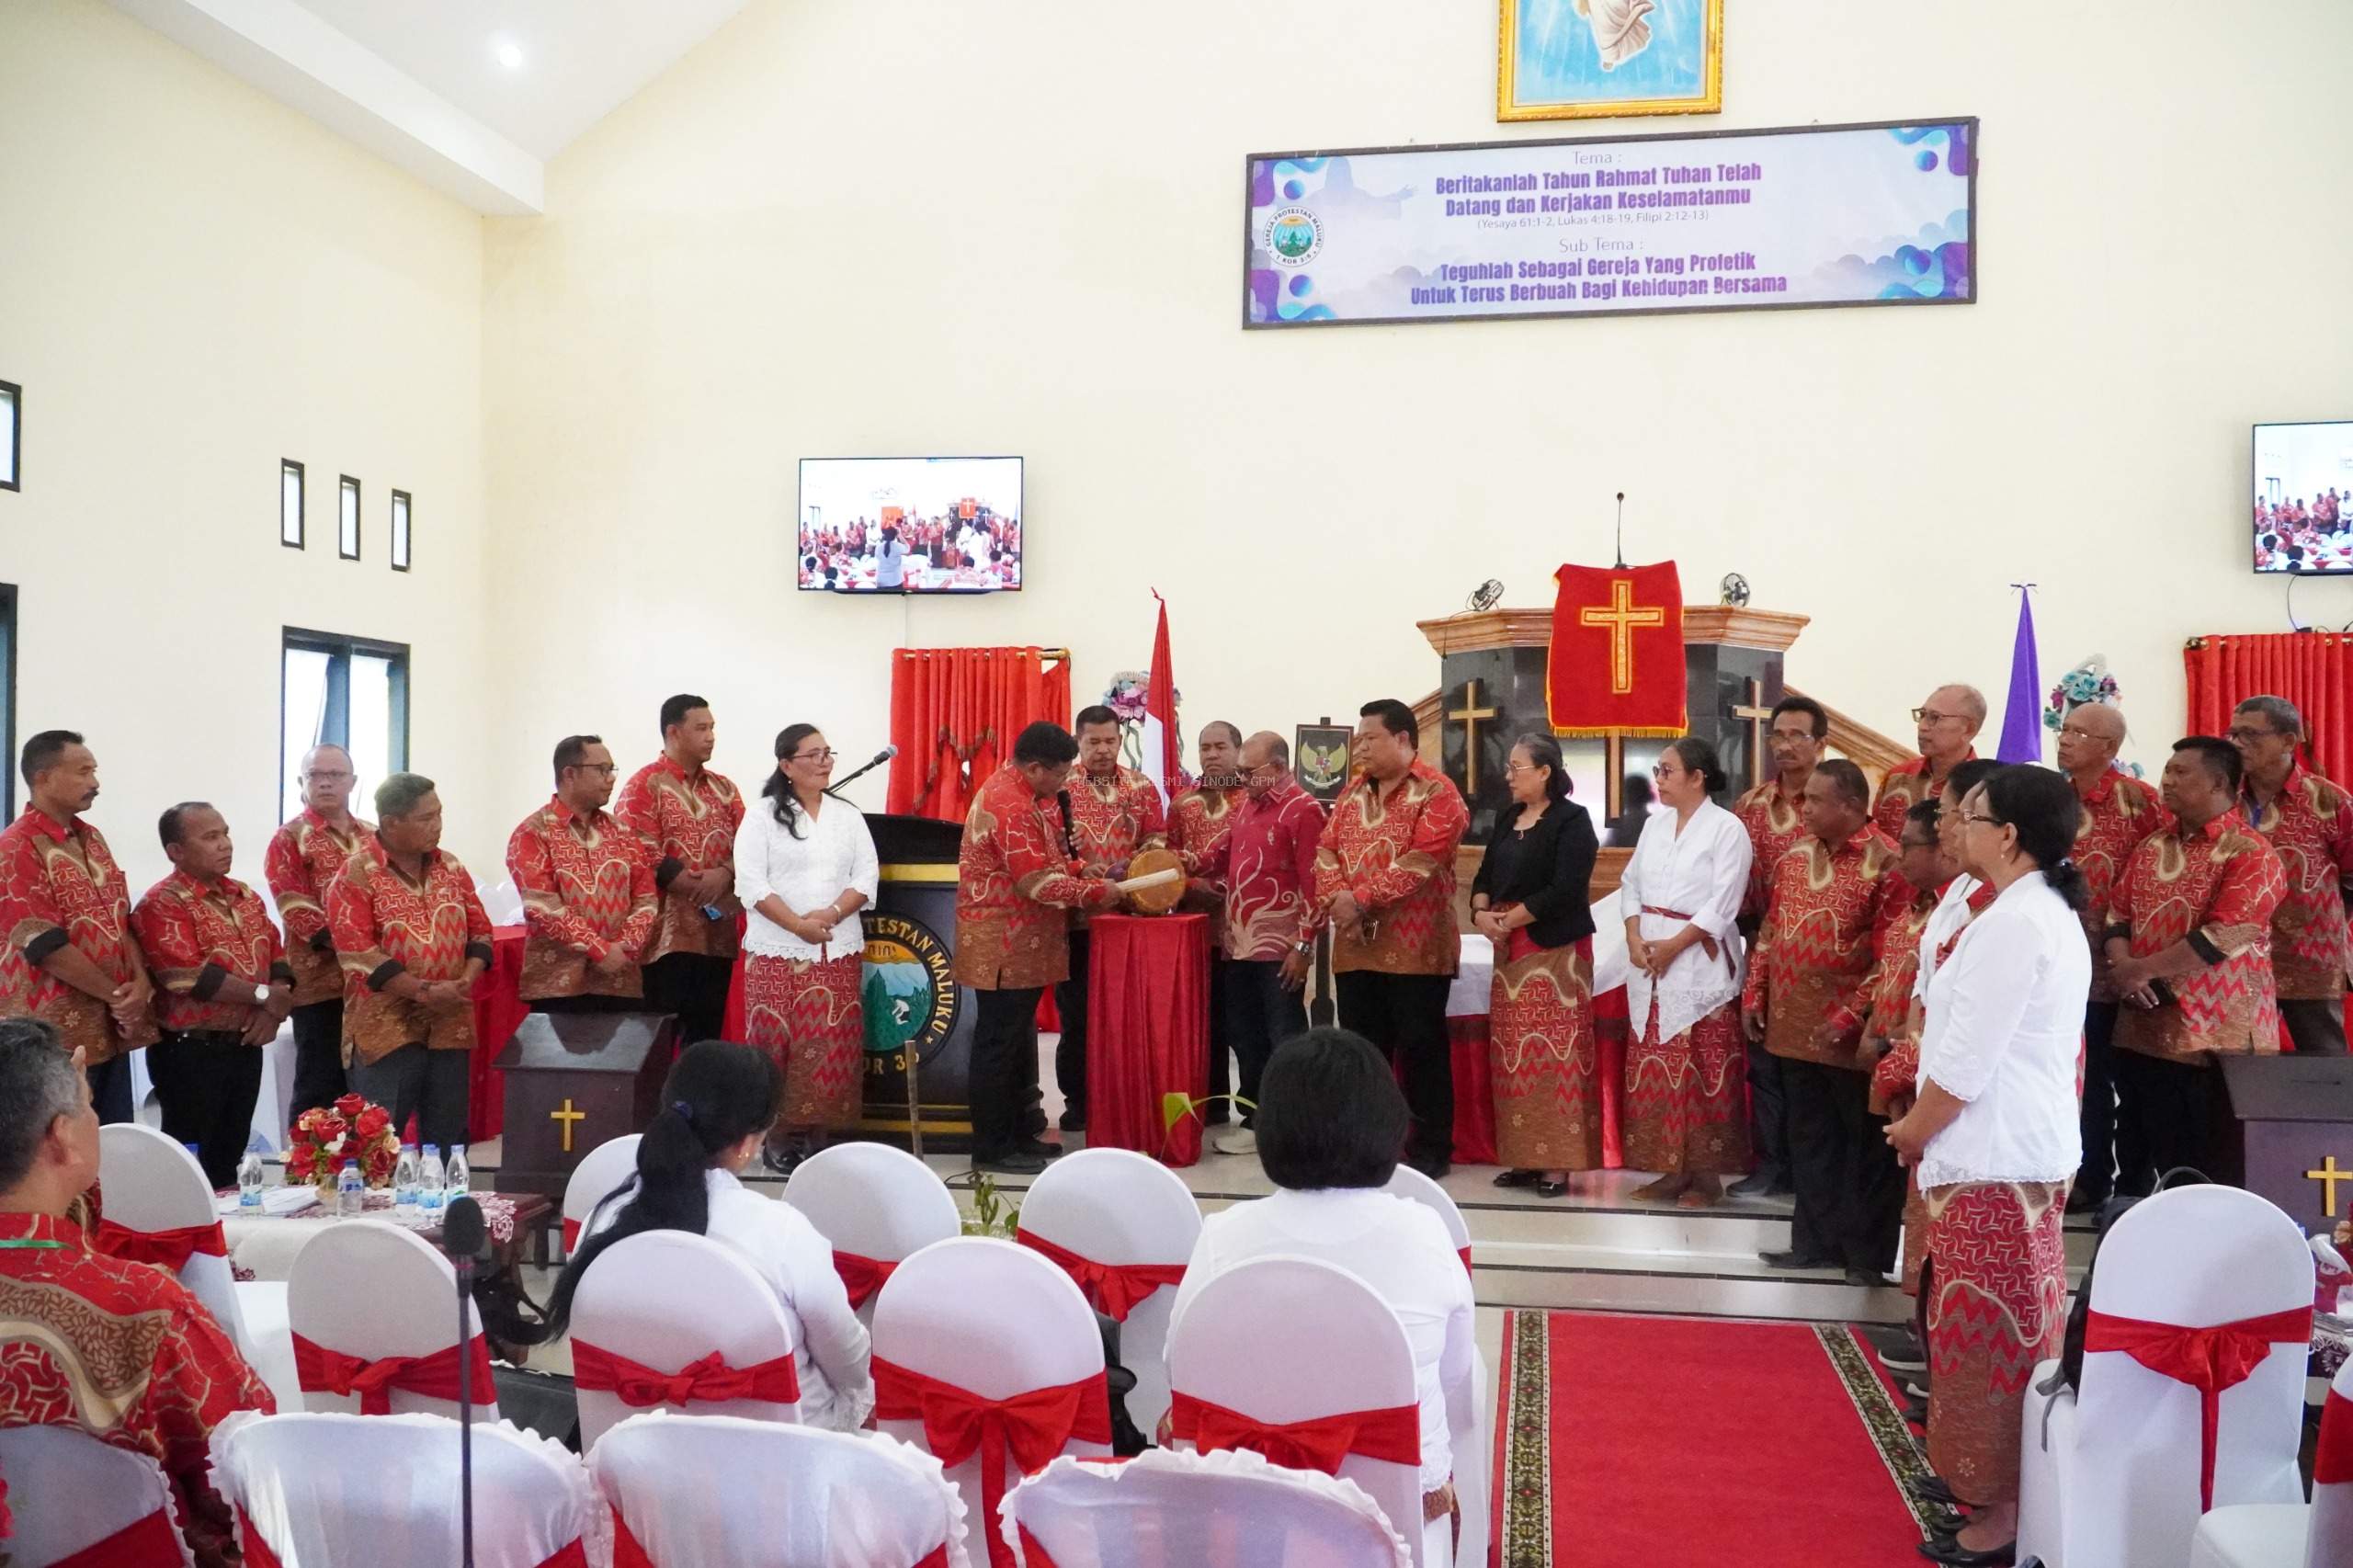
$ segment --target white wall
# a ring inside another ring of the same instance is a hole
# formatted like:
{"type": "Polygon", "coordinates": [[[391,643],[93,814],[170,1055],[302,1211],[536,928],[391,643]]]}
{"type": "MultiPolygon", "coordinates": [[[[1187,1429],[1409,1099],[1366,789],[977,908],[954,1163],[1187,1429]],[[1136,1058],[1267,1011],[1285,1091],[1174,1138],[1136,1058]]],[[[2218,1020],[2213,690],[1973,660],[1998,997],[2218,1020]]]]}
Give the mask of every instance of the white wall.
{"type": "Polygon", "coordinates": [[[239,841],[238,874],[259,884],[261,853],[277,818],[280,631],[290,624],[412,645],[411,764],[445,785],[451,846],[481,872],[494,869],[509,819],[475,739],[496,699],[487,653],[481,472],[481,220],[96,0],[8,0],[0,17],[0,377],[25,387],[25,488],[0,494],[0,580],[20,587],[17,739],[51,726],[84,731],[100,759],[103,798],[92,813],[128,866],[135,894],[166,869],[153,827],[163,806],[193,796],[221,804],[239,841]],[[307,464],[309,549],[298,554],[278,543],[277,475],[282,457],[307,464]],[[345,472],[363,481],[363,560],[336,559],[336,481],[345,472]],[[389,491],[398,486],[415,496],[415,570],[397,575],[387,565],[389,491]]]}
{"type": "MultiPolygon", "coordinates": [[[[1495,6],[1208,0],[1172,9],[1051,0],[761,0],[551,164],[545,217],[490,222],[485,314],[488,479],[497,574],[608,628],[539,659],[543,620],[508,621],[500,660],[534,673],[506,709],[505,756],[535,766],[564,728],[619,730],[627,757],[650,749],[653,704],[685,685],[721,703],[722,764],[755,774],[775,727],[813,718],[848,753],[881,740],[891,647],[1029,641],[1074,645],[1080,699],[1149,654],[1153,585],[1168,597],[1187,732],[1213,716],[1277,727],[1434,687],[1437,661],[1412,628],[1495,574],[1516,604],[1548,603],[1554,565],[1608,559],[1610,492],[1628,490],[1631,557],[1679,559],[1693,600],[1739,569],[1764,607],[1812,614],[1791,678],[1890,733],[1945,678],[2005,686],[2017,579],[2036,579],[2046,679],[2096,650],[2108,653],[2154,758],[2182,722],[2181,639],[2197,631],[2284,630],[2281,584],[2248,574],[2249,426],[2256,420],[2353,415],[2343,64],[2353,53],[2353,5],[2277,0],[2242,27],[2189,0],[2066,6],[1891,6],[1870,0],[1733,0],[1722,117],[1501,129],[1492,121],[1495,6]],[[1982,304],[1940,310],[1811,312],[1245,334],[1237,327],[1244,154],[1278,149],[1957,115],[1983,116],[1982,304]],[[794,460],[804,454],[1026,453],[1030,588],[1017,597],[899,608],[790,592],[794,460]]],[[[2353,589],[2313,583],[2297,590],[2307,619],[2353,619],[2353,589]]]]}

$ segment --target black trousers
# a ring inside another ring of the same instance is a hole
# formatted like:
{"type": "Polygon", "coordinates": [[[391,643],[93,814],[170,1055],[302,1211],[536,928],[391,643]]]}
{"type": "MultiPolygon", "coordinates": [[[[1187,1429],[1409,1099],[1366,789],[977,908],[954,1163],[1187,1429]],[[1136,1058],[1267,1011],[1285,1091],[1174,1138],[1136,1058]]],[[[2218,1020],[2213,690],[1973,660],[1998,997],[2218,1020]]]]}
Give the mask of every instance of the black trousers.
{"type": "Polygon", "coordinates": [[[2119,1099],[2119,1147],[2125,1149],[2127,1130],[2137,1141],[2138,1155],[2145,1164],[2121,1166],[2117,1190],[2142,1197],[2153,1191],[2155,1180],[2176,1167],[2188,1166],[2211,1175],[2211,1119],[2218,1069],[2210,1057],[2188,1062],[2176,1062],[2121,1049],[2113,1055],[2119,1099]]]}
{"type": "Polygon", "coordinates": [[[970,1056],[969,1097],[972,1128],[972,1152],[976,1162],[1001,1158],[1014,1152],[1029,1074],[1037,1060],[1037,1013],[1043,987],[972,991],[979,1006],[970,1056]]]}
{"type": "Polygon", "coordinates": [[[722,1038],[727,995],[734,965],[732,958],[688,952],[672,952],[642,969],[644,1005],[649,1010],[674,1015],[679,1021],[681,1045],[722,1038]]]}
{"type": "MultiPolygon", "coordinates": [[[[1239,1068],[1239,1095],[1255,1107],[1265,1068],[1276,1046],[1305,1031],[1308,1022],[1303,990],[1289,991],[1280,985],[1280,960],[1232,960],[1227,961],[1227,1034],[1239,1068]]],[[[1255,1125],[1255,1112],[1244,1108],[1241,1118],[1245,1125],[1255,1125]]]]}
{"type": "Polygon", "coordinates": [[[2297,1053],[2345,1056],[2347,1052],[2343,1010],[2344,999],[2341,995],[2332,999],[2280,999],[2278,1006],[2297,1053]]]}
{"type": "Polygon", "coordinates": [[[1760,1041],[1745,1041],[1751,1142],[1756,1175],[1769,1178],[1776,1187],[1788,1185],[1791,1167],[1788,1106],[1782,1059],[1771,1054],[1760,1041]]]}
{"type": "Polygon", "coordinates": [[[342,1040],[343,1003],[338,997],[295,1006],[290,1015],[296,1043],[296,1066],[290,1113],[297,1119],[305,1109],[328,1108],[347,1090],[342,1040]]]}
{"type": "Polygon", "coordinates": [[[235,1186],[238,1165],[248,1142],[263,1071],[263,1048],[244,1045],[234,1032],[165,1033],[146,1055],[162,1112],[163,1131],[176,1142],[194,1144],[208,1180],[215,1190],[235,1186]]]}
{"type": "Polygon", "coordinates": [[[102,1124],[126,1123],[135,1119],[132,1077],[130,1058],[127,1053],[85,1069],[95,1110],[102,1124]]]}
{"type": "Polygon", "coordinates": [[[1336,977],[1340,1025],[1368,1039],[1401,1071],[1404,1089],[1413,1120],[1406,1151],[1408,1158],[1423,1163],[1450,1162],[1454,1100],[1449,1046],[1445,1023],[1445,1006],[1451,981],[1449,976],[1351,971],[1336,977]]]}
{"type": "Polygon", "coordinates": [[[1086,1071],[1088,983],[1091,946],[1089,932],[1074,928],[1069,935],[1069,978],[1055,986],[1056,1005],[1062,1027],[1055,1053],[1055,1078],[1065,1103],[1063,1117],[1065,1126],[1083,1121],[1086,1111],[1086,1071]]]}
{"type": "Polygon", "coordinates": [[[1796,1199],[1791,1222],[1792,1249],[1802,1256],[1827,1259],[1842,1267],[1884,1272],[1894,1263],[1904,1194],[1902,1168],[1883,1135],[1886,1120],[1869,1112],[1869,1073],[1786,1059],[1781,1063],[1788,1110],[1789,1152],[1796,1199]]]}
{"type": "Polygon", "coordinates": [[[418,1144],[437,1144],[444,1153],[469,1142],[469,1051],[428,1049],[420,1042],[400,1047],[371,1063],[355,1063],[347,1073],[352,1090],[390,1111],[394,1130],[404,1130],[412,1113],[418,1118],[418,1144]]]}
{"type": "Polygon", "coordinates": [[[1229,1097],[1233,1091],[1233,1075],[1229,1055],[1231,1032],[1228,1018],[1231,960],[1213,949],[1210,958],[1206,1031],[1209,1055],[1208,1089],[1211,1101],[1202,1115],[1207,1125],[1228,1123],[1234,1113],[1229,1097]]]}
{"type": "Polygon", "coordinates": [[[2086,1060],[2079,1124],[2084,1159],[2074,1186],[2074,1194],[2094,1204],[2104,1200],[2117,1188],[2116,1172],[2144,1170],[2149,1161],[2137,1127],[2120,1119],[2117,1108],[2117,1052],[2112,1042],[2120,1006],[2116,1003],[2088,1002],[2085,1025],[2086,1060]]]}

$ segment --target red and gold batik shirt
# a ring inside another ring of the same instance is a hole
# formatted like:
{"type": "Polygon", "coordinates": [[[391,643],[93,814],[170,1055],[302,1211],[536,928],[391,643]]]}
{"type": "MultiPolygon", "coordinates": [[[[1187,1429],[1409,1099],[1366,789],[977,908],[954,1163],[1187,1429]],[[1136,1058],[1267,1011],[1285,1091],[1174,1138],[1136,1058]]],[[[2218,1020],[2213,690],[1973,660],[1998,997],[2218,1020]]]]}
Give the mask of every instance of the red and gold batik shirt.
{"type": "Polygon", "coordinates": [[[345,836],[320,812],[307,807],[275,833],[265,855],[264,874],[284,925],[288,960],[296,977],[292,998],[296,1006],[337,999],[343,993],[343,976],[335,956],[324,903],[326,892],[355,853],[375,845],[373,826],[354,816],[352,834],[345,836]]]}
{"type": "Polygon", "coordinates": [[[1074,908],[1111,909],[1121,897],[1112,881],[1085,876],[1065,838],[1057,801],[1038,796],[1017,767],[1007,763],[981,785],[968,812],[960,852],[954,978],[961,983],[983,990],[1043,988],[1069,978],[1068,912],[1074,908]]]}
{"type": "MultiPolygon", "coordinates": [[[[1909,808],[1922,800],[1941,798],[1945,781],[1930,778],[1928,759],[1916,756],[1890,769],[1883,778],[1872,812],[1873,824],[1890,840],[1898,840],[1909,808]]],[[[1977,756],[1972,748],[1962,760],[1975,760],[1977,756]]]]}
{"type": "Polygon", "coordinates": [[[279,935],[256,891],[232,878],[206,882],[178,869],[149,890],[133,911],[132,923],[158,996],[162,1028],[168,1032],[243,1032],[254,1016],[253,987],[294,980],[279,935]]]}
{"type": "Polygon", "coordinates": [[[1247,792],[1241,786],[1221,789],[1198,786],[1182,790],[1170,804],[1166,837],[1167,846],[1178,854],[1188,879],[1217,900],[1208,913],[1211,953],[1224,955],[1224,851],[1236,818],[1236,810],[1247,792]]]}
{"type": "Polygon", "coordinates": [[[2271,961],[2279,999],[2337,1001],[2346,990],[2347,931],[2345,888],[2353,872],[2353,797],[2339,786],[2295,762],[2279,792],[2268,805],[2256,808],[2250,795],[2243,795],[2239,806],[2248,824],[2270,842],[2282,865],[2287,889],[2272,918],[2271,961]]]}
{"type": "Polygon", "coordinates": [[[633,964],[615,978],[591,971],[617,949],[634,960],[654,933],[658,900],[651,860],[638,837],[602,809],[577,816],[558,797],[523,820],[509,837],[506,858],[510,876],[522,900],[528,933],[519,994],[526,1001],[589,994],[632,997],[642,995],[642,976],[633,964]]]}
{"type": "Polygon", "coordinates": [[[1739,917],[1745,922],[1761,922],[1769,900],[1772,874],[1781,857],[1807,834],[1801,812],[1802,797],[1785,796],[1777,778],[1765,781],[1747,791],[1735,802],[1734,813],[1748,831],[1752,850],[1747,887],[1739,917]]]}
{"type": "Polygon", "coordinates": [[[2206,969],[2161,981],[2171,998],[2154,1009],[2121,1008],[2114,1039],[2116,1046],[2174,1061],[2201,1061],[2206,1052],[2269,1053],[2279,1051],[2279,1025],[2271,959],[2271,923],[2286,891],[2286,874],[2272,846],[2233,810],[2195,829],[2174,828],[2148,838],[2136,848],[2113,888],[2107,937],[2126,937],[2131,956],[2147,957],[2187,940],[2206,962],[2206,969]]]}
{"type": "Polygon", "coordinates": [[[461,980],[470,960],[479,960],[486,969],[492,961],[491,926],[467,871],[452,855],[438,850],[426,858],[422,882],[411,881],[377,847],[354,855],[328,892],[327,907],[340,965],[346,976],[344,1027],[347,1058],[369,1063],[407,1044],[423,1043],[435,1050],[471,1050],[475,1042],[471,1005],[438,1008],[383,994],[383,987],[403,971],[426,983],[461,980]]]}
{"type": "Polygon", "coordinates": [[[2104,939],[2114,887],[2135,849],[2153,834],[2171,830],[2174,819],[2160,802],[2155,790],[2142,780],[2109,768],[2089,791],[2078,790],[2081,816],[2072,857],[2086,880],[2086,900],[2081,914],[2093,955],[2089,1002],[2112,1004],[2119,999],[2110,975],[2104,939]]]}
{"type": "Polygon", "coordinates": [[[1315,864],[1325,819],[1323,806],[1291,778],[1288,777],[1259,798],[1245,797],[1235,808],[1231,830],[1219,849],[1215,869],[1226,891],[1223,926],[1226,957],[1253,961],[1280,961],[1320,929],[1323,918],[1313,897],[1315,864]]]}
{"type": "MultiPolygon", "coordinates": [[[[1117,880],[1126,877],[1129,861],[1142,849],[1165,846],[1167,840],[1162,800],[1158,790],[1142,772],[1117,764],[1112,774],[1098,778],[1080,768],[1072,772],[1066,792],[1070,802],[1070,834],[1084,876],[1117,880]]],[[[1072,915],[1073,927],[1083,929],[1086,920],[1083,907],[1072,915]]]]}
{"type": "Polygon", "coordinates": [[[126,1027],[117,1024],[106,1003],[54,978],[41,965],[57,949],[71,944],[118,984],[133,979],[136,949],[126,879],[98,830],[78,817],[63,825],[37,808],[29,807],[0,836],[0,1017],[33,1017],[52,1024],[67,1050],[82,1049],[92,1065],[154,1042],[158,1030],[151,1014],[126,1027]]]}
{"type": "Polygon", "coordinates": [[[612,815],[639,839],[654,867],[654,878],[660,898],[653,936],[639,959],[649,965],[676,951],[731,959],[736,950],[738,917],[743,911],[733,890],[733,837],[746,812],[743,798],[731,780],[706,767],[691,778],[666,753],[633,774],[617,796],[612,815]],[[701,873],[715,869],[729,872],[729,885],[712,903],[721,913],[715,921],[667,893],[679,875],[701,873]]]}
{"type": "Polygon", "coordinates": [[[1812,834],[1777,862],[1767,915],[1752,952],[1743,1006],[1765,1014],[1767,1050],[1775,1056],[1847,1068],[1863,1068],[1856,1054],[1865,1015],[1875,1001],[1878,956],[1887,946],[1887,928],[1911,906],[1913,891],[1899,870],[1900,852],[1893,840],[1868,824],[1834,850],[1812,834]],[[1836,1041],[1825,1050],[1813,1037],[1827,1022],[1836,1041]]]}
{"type": "Polygon", "coordinates": [[[1416,757],[1406,774],[1385,790],[1369,775],[1358,775],[1339,796],[1321,834],[1314,872],[1314,903],[1318,918],[1327,917],[1334,900],[1344,891],[1353,895],[1366,926],[1355,937],[1335,933],[1333,971],[1368,971],[1449,976],[1458,971],[1461,941],[1454,908],[1457,882],[1456,852],[1468,827],[1469,813],[1458,789],[1444,775],[1416,757]]]}

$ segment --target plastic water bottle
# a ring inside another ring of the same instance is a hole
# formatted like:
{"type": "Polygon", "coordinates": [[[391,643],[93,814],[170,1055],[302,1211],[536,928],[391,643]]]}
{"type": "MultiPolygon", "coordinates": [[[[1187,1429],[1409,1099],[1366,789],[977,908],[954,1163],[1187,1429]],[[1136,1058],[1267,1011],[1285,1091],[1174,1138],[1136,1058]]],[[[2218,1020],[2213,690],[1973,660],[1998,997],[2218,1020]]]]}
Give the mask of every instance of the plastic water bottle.
{"type": "Polygon", "coordinates": [[[462,1145],[453,1145],[449,1156],[445,1180],[446,1199],[466,1195],[470,1189],[470,1172],[462,1145]]]}
{"type": "Polygon", "coordinates": [[[403,1216],[415,1216],[419,1209],[420,1165],[418,1153],[415,1145],[404,1142],[396,1163],[394,1176],[395,1212],[403,1216]]]}
{"type": "Polygon", "coordinates": [[[249,1149],[241,1159],[237,1170],[240,1211],[249,1217],[258,1214],[263,1209],[266,1176],[264,1163],[259,1153],[249,1149]]]}
{"type": "Polygon", "coordinates": [[[423,1214],[429,1218],[438,1218],[444,1202],[444,1174],[438,1144],[426,1143],[423,1149],[418,1169],[418,1205],[423,1214]]]}
{"type": "Polygon", "coordinates": [[[358,1217],[364,1211],[364,1186],[360,1173],[355,1161],[347,1157],[343,1162],[337,1178],[336,1213],[344,1217],[358,1217]]]}

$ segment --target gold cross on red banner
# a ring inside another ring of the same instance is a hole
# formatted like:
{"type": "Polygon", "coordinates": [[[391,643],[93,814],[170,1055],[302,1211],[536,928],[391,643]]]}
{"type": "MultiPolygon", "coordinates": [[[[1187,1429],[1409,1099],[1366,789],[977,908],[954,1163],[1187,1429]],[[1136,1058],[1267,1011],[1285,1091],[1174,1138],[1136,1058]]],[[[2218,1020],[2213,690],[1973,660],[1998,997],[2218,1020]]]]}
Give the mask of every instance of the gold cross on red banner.
{"type": "Polygon", "coordinates": [[[1635,607],[1632,602],[1633,585],[1630,579],[1619,578],[1611,582],[1612,605],[1608,609],[1588,606],[1580,611],[1580,624],[1591,627],[1608,627],[1610,632],[1611,692],[1620,696],[1633,690],[1633,654],[1631,631],[1636,629],[1664,627],[1666,619],[1663,606],[1635,607]]]}

